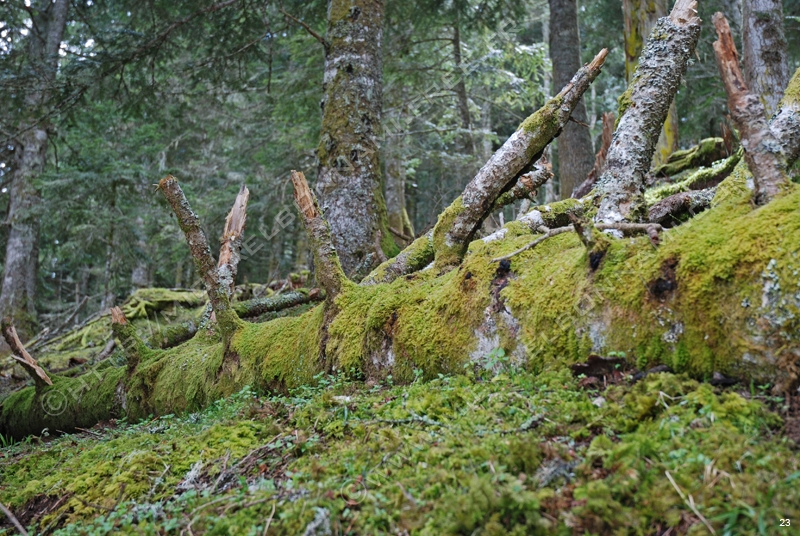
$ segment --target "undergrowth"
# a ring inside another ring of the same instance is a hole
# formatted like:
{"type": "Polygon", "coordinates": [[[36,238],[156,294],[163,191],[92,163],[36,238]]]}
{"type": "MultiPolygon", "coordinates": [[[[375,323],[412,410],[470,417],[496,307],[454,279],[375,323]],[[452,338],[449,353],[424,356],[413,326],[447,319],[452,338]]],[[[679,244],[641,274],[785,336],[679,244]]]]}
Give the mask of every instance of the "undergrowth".
{"type": "Polygon", "coordinates": [[[410,385],[394,386],[391,377],[376,385],[323,375],[284,396],[259,397],[249,388],[200,412],[180,417],[168,415],[135,423],[106,423],[81,434],[5,445],[0,460],[0,500],[14,510],[31,531],[65,535],[127,533],[150,534],[214,534],[417,534],[421,535],[582,534],[655,534],[673,528],[672,534],[706,534],[698,513],[721,534],[777,534],[779,519],[797,519],[800,508],[800,466],[795,445],[778,432],[782,420],[751,392],[722,391],[680,375],[654,374],[637,383],[613,386],[603,391],[583,391],[568,370],[550,370],[539,375],[513,368],[499,350],[458,376],[442,376],[424,383],[421,370],[410,385]]]}

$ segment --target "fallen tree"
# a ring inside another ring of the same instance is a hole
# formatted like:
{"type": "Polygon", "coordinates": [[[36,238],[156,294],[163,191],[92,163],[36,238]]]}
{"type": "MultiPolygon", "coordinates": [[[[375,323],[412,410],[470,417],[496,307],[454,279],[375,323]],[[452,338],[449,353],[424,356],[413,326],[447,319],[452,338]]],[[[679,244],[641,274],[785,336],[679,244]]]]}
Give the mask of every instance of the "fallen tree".
{"type": "MultiPolygon", "coordinates": [[[[622,352],[640,368],[661,364],[703,378],[718,372],[773,383],[778,390],[794,389],[800,382],[800,330],[794,271],[798,261],[786,245],[800,243],[799,188],[789,185],[784,194],[753,210],[745,175],[735,172],[718,186],[712,207],[683,224],[660,232],[656,241],[647,223],[599,220],[605,197],[574,199],[536,208],[489,236],[474,241],[478,223],[504,193],[511,191],[569,115],[551,102],[531,117],[549,118],[543,137],[519,150],[514,166],[507,168],[508,142],[468,187],[471,191],[442,215],[434,232],[421,237],[359,285],[345,278],[323,214],[301,174],[292,174],[295,196],[314,254],[316,278],[325,292],[325,300],[303,314],[256,324],[240,319],[192,210],[174,179],[167,177],[161,184],[187,236],[199,272],[203,275],[216,319],[199,329],[192,339],[168,349],[151,348],[129,329],[125,314],[113,313],[119,360],[107,359],[79,377],[52,376],[53,385],[21,390],[4,400],[0,412],[0,433],[14,437],[40,433],[42,429],[69,431],[112,417],[129,418],[197,410],[248,385],[261,390],[283,391],[313,382],[316,374],[335,371],[369,380],[412,381],[420,370],[427,379],[441,373],[456,373],[500,347],[515,362],[539,371],[551,364],[584,360],[589,353],[622,352]],[[533,246],[518,252],[538,236],[572,225],[533,246]],[[603,255],[592,257],[598,241],[603,242],[603,255]],[[608,237],[603,230],[617,231],[623,239],[608,237]]],[[[651,148],[660,131],[657,118],[639,115],[638,127],[620,122],[632,138],[651,148]]],[[[769,127],[789,155],[796,145],[791,113],[779,114],[769,127]]],[[[672,40],[691,40],[693,18],[658,23],[667,36],[663,48],[672,49],[672,40]]],[[[645,198],[637,185],[623,200],[624,184],[611,189],[612,173],[600,181],[621,205],[632,206],[645,198]]],[[[797,110],[800,74],[795,74],[780,109],[797,110]]],[[[626,177],[639,174],[639,160],[630,160],[626,177]]],[[[600,67],[594,62],[582,70],[581,81],[600,67]]],[[[614,173],[623,174],[623,163],[618,157],[614,173]]],[[[518,131],[511,137],[517,141],[531,131],[518,131]]],[[[678,2],[687,13],[692,3],[678,2]]]]}

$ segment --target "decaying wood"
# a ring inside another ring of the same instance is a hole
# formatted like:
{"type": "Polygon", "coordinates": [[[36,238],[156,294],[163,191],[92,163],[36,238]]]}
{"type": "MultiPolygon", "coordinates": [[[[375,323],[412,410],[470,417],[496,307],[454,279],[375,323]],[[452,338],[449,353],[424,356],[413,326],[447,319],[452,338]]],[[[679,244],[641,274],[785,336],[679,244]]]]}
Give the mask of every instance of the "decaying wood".
{"type": "Polygon", "coordinates": [[[292,170],[291,177],[294,188],[294,195],[295,203],[300,213],[309,241],[309,247],[313,252],[315,263],[315,276],[318,282],[325,291],[328,302],[330,305],[341,290],[346,278],[339,260],[338,255],[332,241],[330,228],[321,211],[315,195],[310,189],[303,173],[292,170]]]}
{"type": "Polygon", "coordinates": [[[715,162],[729,156],[724,138],[705,138],[696,145],[687,149],[678,151],[672,153],[664,164],[654,169],[653,174],[658,177],[672,177],[682,172],[703,166],[709,166],[715,162]]]}
{"type": "Polygon", "coordinates": [[[44,370],[39,366],[37,362],[27,351],[18,336],[11,317],[3,317],[2,324],[2,328],[3,336],[12,351],[12,358],[20,364],[31,377],[34,381],[36,388],[41,389],[47,385],[52,385],[52,381],[44,370]]]}
{"type": "Polygon", "coordinates": [[[469,244],[485,219],[490,214],[495,201],[503,192],[511,189],[520,176],[524,174],[532,163],[539,159],[544,149],[569,120],[572,111],[593,80],[598,76],[608,53],[604,48],[592,61],[577,72],[570,83],[562,89],[560,93],[527,119],[481,169],[466,187],[461,195],[444,213],[434,229],[435,263],[440,268],[457,264],[463,257],[469,244]]]}
{"type": "MultiPolygon", "coordinates": [[[[231,307],[230,298],[232,287],[227,279],[223,278],[212,255],[208,240],[200,225],[198,216],[194,213],[176,179],[170,175],[160,181],[159,187],[175,213],[180,227],[184,233],[195,265],[205,284],[212,309],[225,340],[229,340],[236,328],[238,319],[231,307]]],[[[232,231],[241,224],[243,229],[245,221],[244,213],[236,209],[242,203],[245,208],[248,194],[246,187],[237,197],[237,203],[229,216],[232,231]]],[[[229,262],[238,261],[238,252],[230,251],[229,262]]],[[[231,236],[232,240],[224,242],[223,247],[228,245],[232,248],[236,243],[236,239],[231,236]]],[[[230,275],[231,269],[227,268],[226,278],[230,275]]]]}
{"type": "Polygon", "coordinates": [[[786,159],[780,150],[779,144],[769,127],[764,106],[758,97],[749,92],[739,65],[739,58],[727,20],[721,13],[718,12],[712,17],[718,38],[713,45],[720,72],[728,97],[728,106],[733,120],[740,134],[745,159],[754,178],[756,189],[754,198],[757,205],[765,204],[786,190],[789,184],[787,173],[786,159]]]}
{"type": "Polygon", "coordinates": [[[595,156],[595,163],[586,180],[574,189],[571,196],[572,198],[579,199],[589,194],[594,187],[598,178],[604,170],[608,153],[610,147],[614,131],[615,115],[612,111],[602,114],[602,123],[601,146],[595,156]]]}
{"type": "Polygon", "coordinates": [[[646,216],[646,208],[643,195],[646,175],[650,168],[660,132],[689,61],[694,52],[700,32],[700,20],[696,15],[696,0],[677,0],[669,17],[659,19],[652,31],[628,89],[621,99],[620,115],[606,163],[606,169],[600,178],[595,190],[599,208],[595,221],[599,223],[616,223],[624,221],[642,221],[646,216]]]}
{"type": "Polygon", "coordinates": [[[238,269],[238,264],[240,260],[240,253],[246,220],[246,210],[249,197],[249,190],[243,183],[233,206],[226,218],[225,226],[221,240],[221,245],[218,266],[218,274],[221,284],[227,289],[228,295],[232,297],[235,284],[235,279],[238,269]]]}
{"type": "Polygon", "coordinates": [[[650,207],[648,214],[648,220],[654,223],[662,224],[665,227],[671,227],[680,223],[685,217],[694,215],[707,209],[710,205],[711,201],[714,197],[716,190],[715,186],[704,190],[696,190],[685,192],[680,192],[661,200],[650,207]]]}

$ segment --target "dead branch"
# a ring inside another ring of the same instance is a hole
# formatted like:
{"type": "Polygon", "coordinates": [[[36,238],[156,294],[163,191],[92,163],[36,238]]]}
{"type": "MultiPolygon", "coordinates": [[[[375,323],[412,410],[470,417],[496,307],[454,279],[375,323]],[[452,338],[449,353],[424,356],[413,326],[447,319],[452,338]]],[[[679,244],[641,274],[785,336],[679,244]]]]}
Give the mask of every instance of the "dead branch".
{"type": "Polygon", "coordinates": [[[571,196],[572,198],[579,199],[589,194],[596,183],[598,178],[604,170],[607,157],[613,136],[614,131],[615,115],[612,111],[602,114],[602,124],[601,147],[596,154],[595,162],[593,167],[585,181],[576,187],[571,196]]]}
{"type": "Polygon", "coordinates": [[[315,277],[325,291],[329,303],[333,303],[334,298],[339,294],[347,278],[344,273],[331,238],[330,227],[322,214],[315,196],[310,189],[303,173],[292,170],[291,177],[294,188],[295,203],[300,213],[309,241],[309,248],[313,251],[315,262],[315,277]]]}
{"type": "MultiPolygon", "coordinates": [[[[645,224],[633,223],[601,224],[595,224],[595,228],[600,231],[607,230],[617,230],[621,232],[626,236],[630,236],[644,233],[648,235],[655,246],[658,240],[658,233],[663,232],[663,227],[658,224],[643,223],[645,224]]],[[[537,231],[545,233],[521,248],[501,257],[495,258],[490,262],[499,262],[503,260],[507,260],[521,253],[534,248],[541,243],[550,238],[569,232],[576,232],[575,224],[551,229],[549,229],[545,226],[540,226],[537,231]]],[[[582,243],[587,244],[582,238],[582,243]]],[[[575,217],[571,213],[570,216],[575,217]]]]}
{"type": "Polygon", "coordinates": [[[509,190],[501,194],[495,201],[491,211],[494,212],[504,207],[521,199],[530,199],[536,196],[537,190],[540,187],[553,177],[552,166],[542,158],[538,163],[534,165],[530,171],[520,176],[515,185],[509,190]]]}
{"type": "Polygon", "coordinates": [[[242,239],[246,222],[246,210],[249,197],[249,191],[246,186],[242,184],[233,206],[226,218],[225,228],[222,236],[218,267],[218,275],[221,285],[225,286],[229,297],[233,295],[240,254],[242,239]]]}
{"type": "Polygon", "coordinates": [[[2,503],[0,503],[0,509],[14,526],[20,534],[24,536],[28,536],[28,532],[26,530],[12,512],[2,503]]]}
{"type": "Polygon", "coordinates": [[[545,147],[561,130],[568,121],[571,113],[590,84],[599,74],[608,52],[604,48],[591,62],[579,70],[570,82],[560,93],[527,119],[481,169],[464,190],[462,194],[441,216],[434,230],[435,258],[436,265],[441,268],[457,264],[463,256],[469,243],[473,238],[484,220],[490,214],[496,200],[503,192],[511,189],[518,179],[541,155],[545,147]]]}
{"type": "Polygon", "coordinates": [[[646,175],[649,170],[661,130],[690,58],[694,52],[700,32],[700,20],[696,15],[696,0],[677,0],[670,16],[659,19],[651,33],[627,91],[620,99],[620,117],[607,158],[605,171],[600,178],[595,189],[599,209],[594,221],[605,223],[642,220],[647,215],[643,193],[646,175]]]}
{"type": "Polygon", "coordinates": [[[768,124],[764,106],[759,97],[749,92],[739,65],[739,58],[727,20],[722,13],[716,12],[713,17],[713,22],[716,29],[718,38],[713,45],[719,69],[728,97],[728,106],[733,120],[740,134],[745,159],[754,178],[756,189],[754,198],[757,205],[763,205],[787,189],[789,182],[786,159],[779,149],[779,145],[768,124]]]}
{"type": "Polygon", "coordinates": [[[275,312],[299,305],[320,301],[324,299],[325,293],[316,288],[309,292],[304,292],[294,291],[283,294],[262,298],[258,298],[246,301],[238,302],[233,305],[234,309],[240,317],[244,318],[249,317],[254,317],[269,312],[275,312]]]}
{"type": "Polygon", "coordinates": [[[651,222],[660,224],[666,227],[671,227],[680,223],[685,219],[705,210],[709,207],[712,200],[716,192],[716,187],[712,187],[704,190],[696,190],[678,193],[663,199],[649,208],[648,219],[651,222]]]}
{"type": "Polygon", "coordinates": [[[326,53],[330,46],[324,37],[314,30],[306,23],[298,19],[284,10],[280,8],[280,13],[284,15],[288,19],[294,22],[299,25],[308,33],[313,37],[321,44],[322,44],[326,51],[326,53]]]}
{"type": "Polygon", "coordinates": [[[684,171],[704,166],[710,166],[715,162],[723,159],[729,156],[727,149],[725,140],[722,138],[715,137],[701,140],[698,144],[688,149],[676,151],[668,157],[667,162],[658,167],[653,170],[653,174],[657,177],[672,177],[684,171]]]}
{"type": "MultiPolygon", "coordinates": [[[[159,187],[175,213],[180,227],[184,233],[195,265],[205,284],[209,297],[210,303],[224,339],[228,341],[240,323],[230,304],[230,293],[232,287],[227,280],[223,280],[211,253],[208,240],[199,223],[199,218],[192,210],[178,182],[173,176],[169,175],[160,181],[159,187]]],[[[244,213],[237,210],[238,203],[231,212],[230,219],[231,229],[239,224],[244,225],[245,220],[244,213]]],[[[242,208],[246,207],[247,189],[243,189],[237,197],[237,203],[244,201],[242,208]]],[[[233,250],[229,259],[233,262],[233,250]]],[[[232,246],[236,240],[227,242],[232,246]]]]}
{"type": "Polygon", "coordinates": [[[113,334],[119,341],[121,346],[127,357],[127,366],[129,373],[133,373],[143,358],[147,350],[145,343],[141,339],[133,326],[128,321],[120,307],[113,307],[110,309],[111,315],[111,325],[113,334]]]}
{"type": "Polygon", "coordinates": [[[2,324],[2,328],[3,336],[13,353],[11,357],[22,366],[34,381],[37,391],[43,388],[47,385],[52,385],[52,381],[44,370],[39,366],[37,362],[27,351],[19,338],[13,325],[11,317],[3,317],[2,324]]]}

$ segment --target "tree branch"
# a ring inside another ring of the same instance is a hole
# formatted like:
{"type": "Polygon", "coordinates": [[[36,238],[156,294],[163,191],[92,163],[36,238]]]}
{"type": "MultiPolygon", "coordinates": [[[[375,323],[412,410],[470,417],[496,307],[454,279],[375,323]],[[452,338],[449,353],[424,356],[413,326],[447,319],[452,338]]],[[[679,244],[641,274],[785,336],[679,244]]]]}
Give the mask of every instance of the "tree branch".
{"type": "Polygon", "coordinates": [[[302,27],[313,37],[322,44],[326,51],[329,49],[329,45],[327,41],[317,32],[311,28],[308,24],[303,21],[298,19],[281,8],[279,11],[287,18],[291,20],[302,27]]]}
{"type": "Polygon", "coordinates": [[[727,19],[718,11],[713,17],[713,22],[716,29],[718,38],[713,45],[720,72],[728,98],[728,106],[733,120],[740,134],[745,159],[754,178],[756,188],[754,201],[759,205],[765,204],[788,188],[787,164],[785,156],[781,153],[779,144],[769,127],[764,106],[759,97],[750,93],[739,66],[739,58],[727,19]]]}
{"type": "Polygon", "coordinates": [[[38,364],[34,358],[27,352],[19,338],[13,325],[11,317],[3,317],[2,324],[2,328],[3,336],[13,353],[11,357],[22,366],[34,381],[37,390],[41,390],[47,385],[52,385],[52,381],[44,370],[38,364]]]}

